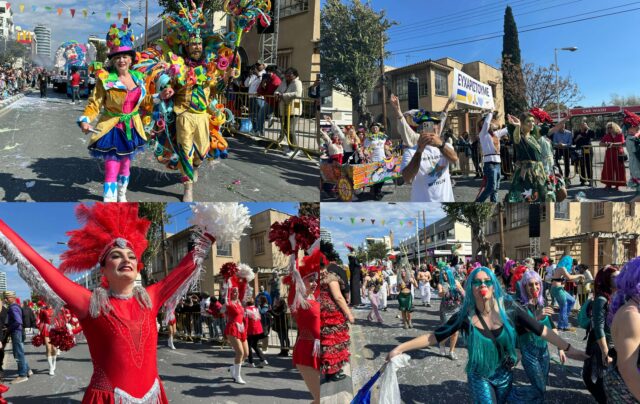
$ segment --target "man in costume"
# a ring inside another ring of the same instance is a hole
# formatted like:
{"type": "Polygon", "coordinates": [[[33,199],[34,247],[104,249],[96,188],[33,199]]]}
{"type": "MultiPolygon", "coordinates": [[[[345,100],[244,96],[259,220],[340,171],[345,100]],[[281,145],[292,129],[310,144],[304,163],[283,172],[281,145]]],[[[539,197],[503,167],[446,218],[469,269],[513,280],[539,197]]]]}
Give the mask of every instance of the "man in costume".
{"type": "Polygon", "coordinates": [[[192,2],[190,8],[182,7],[177,15],[169,15],[164,17],[168,32],[168,36],[140,54],[142,61],[135,67],[148,75],[147,81],[158,90],[167,90],[166,96],[172,97],[170,102],[157,104],[150,115],[146,128],[149,133],[159,133],[155,152],[160,162],[173,169],[177,168],[181,171],[184,187],[183,202],[191,202],[193,198],[193,185],[198,179],[198,169],[205,160],[225,151],[227,144],[220,134],[219,129],[222,124],[233,119],[232,113],[216,100],[216,95],[223,92],[230,77],[238,77],[240,72],[240,61],[237,52],[243,33],[251,30],[258,20],[264,26],[271,24],[268,14],[271,4],[254,0],[241,1],[233,0],[225,3],[225,11],[233,20],[235,31],[222,35],[214,32],[207,22],[203,9],[192,2]]]}

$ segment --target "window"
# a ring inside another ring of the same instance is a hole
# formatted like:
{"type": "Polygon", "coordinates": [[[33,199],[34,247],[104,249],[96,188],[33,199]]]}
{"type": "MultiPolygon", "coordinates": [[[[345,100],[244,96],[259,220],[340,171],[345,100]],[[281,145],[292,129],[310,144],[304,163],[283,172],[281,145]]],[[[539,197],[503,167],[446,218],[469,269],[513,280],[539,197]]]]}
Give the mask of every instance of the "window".
{"type": "Polygon", "coordinates": [[[635,208],[636,203],[631,202],[626,204],[625,205],[625,215],[628,217],[634,217],[635,215],[635,208]]]}
{"type": "Polygon", "coordinates": [[[515,260],[518,261],[524,260],[525,258],[530,257],[530,249],[529,245],[524,247],[517,247],[516,250],[516,256],[515,260]]]}
{"type": "Polygon", "coordinates": [[[604,202],[597,202],[592,204],[593,208],[593,217],[595,218],[604,216],[604,202]]]}
{"type": "Polygon", "coordinates": [[[624,257],[623,260],[617,260],[620,262],[627,262],[634,258],[635,257],[635,253],[634,242],[630,241],[625,241],[623,244],[624,254],[623,252],[624,257]]]}
{"type": "Polygon", "coordinates": [[[569,204],[566,200],[562,202],[556,202],[554,205],[554,218],[558,220],[568,220],[569,218],[569,204]]]}
{"type": "Polygon", "coordinates": [[[529,205],[524,203],[519,203],[517,204],[512,204],[509,206],[510,216],[511,228],[519,227],[528,224],[529,205]]]}
{"type": "Polygon", "coordinates": [[[291,67],[291,61],[293,50],[289,48],[290,49],[278,49],[277,60],[277,65],[283,69],[285,69],[291,67]]]}
{"type": "Polygon", "coordinates": [[[399,99],[402,100],[406,100],[408,97],[408,77],[398,77],[396,80],[396,93],[399,99]]]}
{"type": "Polygon", "coordinates": [[[605,262],[605,242],[603,241],[598,241],[598,266],[602,268],[604,265],[609,264],[609,262],[605,262]]]}
{"type": "Polygon", "coordinates": [[[447,237],[449,238],[453,238],[454,236],[454,229],[449,229],[447,232],[447,237]]]}
{"type": "Polygon", "coordinates": [[[232,256],[231,251],[232,251],[232,247],[231,243],[223,244],[216,243],[216,252],[217,256],[232,256]]]}
{"type": "Polygon", "coordinates": [[[547,212],[547,205],[545,204],[541,204],[540,209],[540,221],[542,222],[546,220],[547,212]]]}
{"type": "Polygon", "coordinates": [[[253,249],[254,251],[254,255],[259,255],[264,254],[265,250],[264,245],[265,232],[260,232],[257,236],[253,236],[252,239],[253,249]]]}
{"type": "Polygon", "coordinates": [[[381,100],[382,96],[381,91],[377,89],[374,89],[370,92],[369,97],[369,104],[373,105],[382,103],[381,102],[381,100]]]}
{"type": "Polygon", "coordinates": [[[279,4],[280,12],[280,16],[281,18],[297,14],[308,11],[309,7],[309,0],[280,0],[279,4]]]}
{"type": "Polygon", "coordinates": [[[448,74],[445,72],[439,70],[435,70],[435,94],[439,96],[448,96],[448,79],[447,81],[448,74]]]}

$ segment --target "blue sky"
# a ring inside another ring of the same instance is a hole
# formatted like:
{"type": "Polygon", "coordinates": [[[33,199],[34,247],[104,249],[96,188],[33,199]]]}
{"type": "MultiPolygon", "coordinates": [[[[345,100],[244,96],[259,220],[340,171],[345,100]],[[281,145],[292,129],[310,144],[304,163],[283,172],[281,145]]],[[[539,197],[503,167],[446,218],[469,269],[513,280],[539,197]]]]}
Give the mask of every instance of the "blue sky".
{"type": "MultiPolygon", "coordinates": [[[[69,238],[64,233],[79,227],[73,211],[78,204],[70,203],[39,203],[33,204],[5,203],[0,205],[0,217],[39,253],[47,259],[53,259],[54,265],[59,264],[59,255],[67,249],[63,243],[69,238]]],[[[167,208],[168,213],[172,216],[171,222],[165,227],[167,232],[174,233],[188,227],[187,222],[190,216],[189,204],[177,203],[170,203],[167,208]]],[[[16,267],[0,263],[0,271],[7,272],[7,286],[9,290],[14,290],[21,299],[29,298],[30,290],[26,283],[19,277],[16,267]]],[[[298,203],[274,202],[272,203],[243,203],[249,210],[252,215],[271,208],[290,214],[297,214],[298,203]]]]}
{"type": "MultiPolygon", "coordinates": [[[[371,5],[375,10],[385,9],[389,18],[401,24],[390,28],[390,42],[386,49],[396,53],[387,60],[387,65],[400,66],[428,59],[437,59],[447,56],[463,62],[481,60],[495,66],[499,66],[503,37],[468,44],[421,51],[416,50],[445,44],[459,39],[478,38],[490,33],[502,32],[504,11],[507,4],[512,6],[519,31],[526,30],[525,26],[542,23],[533,27],[552,24],[555,20],[570,16],[572,20],[621,11],[640,7],[640,2],[628,0],[449,0],[444,1],[422,0],[371,0],[371,5]],[[603,9],[611,9],[591,14],[586,13],[603,9]],[[626,4],[632,4],[625,7],[616,7],[626,4]],[[398,53],[409,49],[408,53],[398,53]]],[[[637,54],[632,44],[637,41],[640,9],[622,14],[520,34],[519,38],[523,59],[527,62],[548,66],[554,63],[554,48],[575,47],[580,48],[576,53],[560,52],[558,64],[562,75],[570,74],[578,84],[584,97],[580,104],[584,106],[597,106],[609,101],[612,93],[623,95],[640,95],[640,82],[637,78],[638,70],[637,54]]]]}
{"type": "MultiPolygon", "coordinates": [[[[131,8],[131,20],[136,38],[144,33],[144,0],[116,0],[16,0],[10,1],[14,14],[14,24],[20,26],[24,29],[32,30],[36,24],[41,23],[48,25],[52,31],[52,57],[60,43],[70,40],[75,40],[85,44],[87,39],[92,34],[104,39],[110,25],[117,22],[117,13],[119,12],[126,17],[127,9],[123,3],[131,8]],[[81,11],[83,9],[89,10],[88,17],[84,18],[81,11]],[[70,8],[76,9],[75,17],[70,17],[70,8]],[[63,13],[59,17],[56,11],[58,7],[63,8],[63,13]],[[22,14],[19,9],[19,4],[26,5],[22,14]],[[46,11],[45,6],[53,6],[53,11],[46,11]],[[107,20],[106,11],[111,11],[111,18],[107,20]],[[32,12],[32,6],[36,6],[36,11],[32,12]]],[[[157,20],[161,10],[156,0],[149,0],[149,27],[157,20]]]]}
{"type": "Polygon", "coordinates": [[[416,235],[415,216],[420,216],[420,228],[423,228],[422,213],[424,211],[426,219],[428,225],[446,216],[438,203],[396,203],[392,204],[381,202],[359,204],[327,203],[321,203],[321,228],[330,231],[335,249],[346,263],[347,248],[343,245],[346,242],[354,246],[358,246],[368,237],[377,237],[388,236],[390,230],[394,232],[394,243],[396,247],[402,239],[416,235]],[[414,221],[413,225],[408,225],[408,221],[414,221]],[[356,218],[352,225],[350,218],[356,218]],[[371,224],[371,219],[375,219],[375,223],[371,224]],[[363,217],[365,221],[361,221],[363,217]]]}

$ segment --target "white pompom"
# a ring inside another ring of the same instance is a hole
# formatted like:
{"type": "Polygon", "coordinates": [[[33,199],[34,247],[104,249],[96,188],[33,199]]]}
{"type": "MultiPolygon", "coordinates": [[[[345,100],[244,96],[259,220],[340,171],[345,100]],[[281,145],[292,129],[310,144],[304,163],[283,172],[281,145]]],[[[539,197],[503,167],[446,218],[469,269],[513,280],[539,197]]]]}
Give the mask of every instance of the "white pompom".
{"type": "Polygon", "coordinates": [[[246,228],[250,227],[250,218],[249,211],[247,207],[238,203],[197,203],[191,206],[193,214],[189,221],[192,225],[197,226],[203,231],[208,233],[215,237],[218,244],[224,244],[239,241],[246,228]]]}
{"type": "Polygon", "coordinates": [[[248,282],[252,282],[255,277],[255,273],[254,275],[253,269],[246,264],[241,263],[237,265],[238,269],[237,276],[246,280],[248,282]]]}

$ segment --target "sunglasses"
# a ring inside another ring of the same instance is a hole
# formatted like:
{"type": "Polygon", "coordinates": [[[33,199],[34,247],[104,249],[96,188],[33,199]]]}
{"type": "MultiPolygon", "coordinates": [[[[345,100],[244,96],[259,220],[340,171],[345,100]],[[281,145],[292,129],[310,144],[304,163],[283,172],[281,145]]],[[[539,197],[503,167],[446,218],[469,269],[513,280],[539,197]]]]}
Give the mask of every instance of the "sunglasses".
{"type": "Polygon", "coordinates": [[[473,280],[472,282],[472,286],[478,288],[484,285],[488,287],[494,286],[493,285],[493,281],[489,279],[485,280],[473,280]]]}

